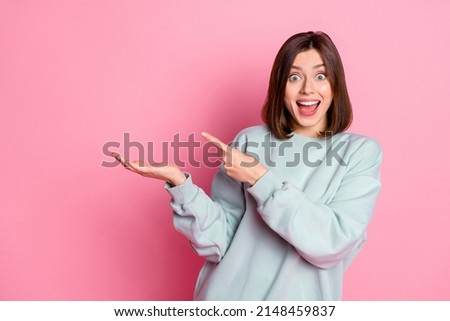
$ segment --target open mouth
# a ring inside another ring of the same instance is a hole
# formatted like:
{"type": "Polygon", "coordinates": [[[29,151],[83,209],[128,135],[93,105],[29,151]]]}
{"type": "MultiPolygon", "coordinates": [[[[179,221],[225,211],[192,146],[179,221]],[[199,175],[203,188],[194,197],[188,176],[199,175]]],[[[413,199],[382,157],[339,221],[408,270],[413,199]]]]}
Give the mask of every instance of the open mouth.
{"type": "Polygon", "coordinates": [[[305,116],[313,116],[316,112],[320,104],[320,100],[300,100],[296,101],[300,115],[305,116]]]}

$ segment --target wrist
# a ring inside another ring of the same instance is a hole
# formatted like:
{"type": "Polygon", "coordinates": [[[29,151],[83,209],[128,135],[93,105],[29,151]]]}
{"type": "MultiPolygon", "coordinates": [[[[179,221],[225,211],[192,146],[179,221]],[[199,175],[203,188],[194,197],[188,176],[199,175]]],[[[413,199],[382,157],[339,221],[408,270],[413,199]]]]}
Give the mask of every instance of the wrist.
{"type": "Polygon", "coordinates": [[[254,169],[252,176],[248,181],[247,183],[249,183],[251,187],[252,186],[269,170],[267,168],[260,164],[258,164],[254,169]]]}
{"type": "Polygon", "coordinates": [[[182,184],[186,179],[186,177],[184,173],[180,172],[176,175],[174,175],[174,176],[167,179],[167,183],[168,183],[173,186],[176,186],[182,184]]]}

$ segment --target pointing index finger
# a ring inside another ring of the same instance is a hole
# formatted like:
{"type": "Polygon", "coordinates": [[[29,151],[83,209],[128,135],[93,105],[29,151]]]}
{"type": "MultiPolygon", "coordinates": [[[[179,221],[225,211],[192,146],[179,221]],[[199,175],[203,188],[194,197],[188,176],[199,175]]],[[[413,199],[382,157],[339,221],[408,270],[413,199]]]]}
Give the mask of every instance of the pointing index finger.
{"type": "Polygon", "coordinates": [[[206,132],[201,132],[202,136],[207,140],[212,143],[225,152],[231,147],[224,143],[222,141],[206,132]]]}

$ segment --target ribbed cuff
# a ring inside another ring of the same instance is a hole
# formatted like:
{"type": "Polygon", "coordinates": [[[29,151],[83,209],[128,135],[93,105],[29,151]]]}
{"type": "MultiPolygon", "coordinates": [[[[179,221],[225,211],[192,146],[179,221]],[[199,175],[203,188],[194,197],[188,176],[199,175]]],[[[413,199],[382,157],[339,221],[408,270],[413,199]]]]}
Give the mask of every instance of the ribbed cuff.
{"type": "Polygon", "coordinates": [[[280,180],[269,170],[252,186],[246,190],[254,197],[257,202],[257,206],[262,206],[275,191],[282,188],[283,182],[280,180]]]}
{"type": "Polygon", "coordinates": [[[171,184],[167,183],[165,184],[165,188],[172,197],[174,203],[181,204],[185,204],[191,202],[194,198],[198,192],[198,187],[193,184],[190,174],[184,173],[186,180],[182,183],[176,186],[172,186],[171,184]]]}

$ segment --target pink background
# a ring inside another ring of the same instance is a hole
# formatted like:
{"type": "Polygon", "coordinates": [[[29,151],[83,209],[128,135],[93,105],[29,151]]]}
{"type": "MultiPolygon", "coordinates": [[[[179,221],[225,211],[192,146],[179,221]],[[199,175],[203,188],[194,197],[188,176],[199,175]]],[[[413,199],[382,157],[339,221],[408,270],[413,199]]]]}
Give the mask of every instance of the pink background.
{"type": "MultiPolygon", "coordinates": [[[[265,96],[270,69],[277,50],[289,36],[300,31],[323,30],[332,37],[342,55],[355,114],[351,131],[374,137],[381,142],[384,150],[383,186],[366,247],[347,273],[344,295],[345,300],[450,300],[450,169],[450,157],[448,140],[450,48],[449,1],[259,1],[174,1],[117,1],[1,0],[0,5],[0,108],[1,164],[0,207],[0,300],[190,300],[201,261],[192,251],[187,241],[173,229],[168,194],[164,191],[162,182],[142,178],[119,168],[104,168],[101,163],[110,159],[102,154],[102,145],[109,141],[123,142],[123,134],[129,132],[133,141],[155,142],[156,155],[160,154],[160,141],[171,141],[177,132],[185,140],[191,132],[200,141],[200,132],[206,130],[229,142],[241,128],[261,123],[259,113],[265,96]]],[[[198,185],[208,190],[215,169],[188,167],[198,185]]]]}

